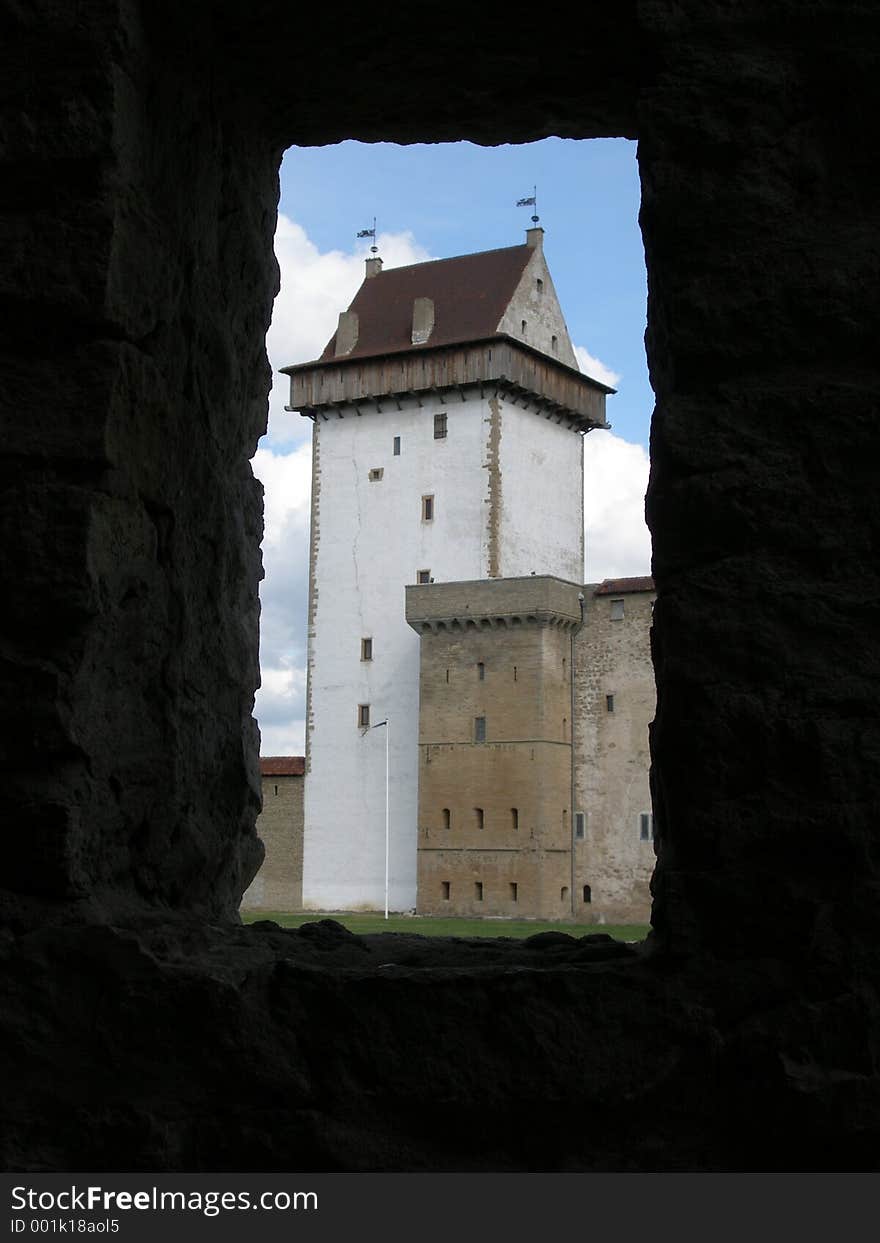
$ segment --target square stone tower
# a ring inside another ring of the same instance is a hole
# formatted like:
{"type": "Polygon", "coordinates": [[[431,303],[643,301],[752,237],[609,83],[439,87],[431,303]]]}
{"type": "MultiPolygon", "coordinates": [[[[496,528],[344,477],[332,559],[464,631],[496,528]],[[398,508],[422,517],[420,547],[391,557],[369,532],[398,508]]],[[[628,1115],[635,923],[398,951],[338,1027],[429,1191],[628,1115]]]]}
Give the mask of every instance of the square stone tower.
{"type": "Polygon", "coordinates": [[[303,884],[304,909],[381,909],[385,898],[386,774],[384,729],[389,731],[390,906],[400,911],[416,907],[418,819],[419,639],[405,619],[405,587],[546,574],[577,584],[583,577],[583,433],[605,425],[605,397],[612,389],[580,373],[543,252],[543,230],[534,228],[524,245],[383,271],[380,258],[368,259],[366,278],[319,360],[285,369],[291,380],[290,407],[313,420],[313,452],[303,884]]]}

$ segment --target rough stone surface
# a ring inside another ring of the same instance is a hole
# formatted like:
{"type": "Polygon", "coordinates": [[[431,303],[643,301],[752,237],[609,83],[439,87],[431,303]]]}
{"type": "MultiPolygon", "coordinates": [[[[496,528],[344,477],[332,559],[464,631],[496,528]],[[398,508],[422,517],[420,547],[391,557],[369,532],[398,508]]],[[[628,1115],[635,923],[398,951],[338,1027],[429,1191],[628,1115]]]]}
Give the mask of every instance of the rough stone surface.
{"type": "Polygon", "coordinates": [[[365,48],[362,21],[269,0],[186,4],[109,0],[76,5],[2,2],[2,427],[2,660],[5,977],[3,1153],[7,1169],[875,1169],[878,1163],[878,624],[876,144],[878,13],[862,0],[746,0],[738,4],[659,0],[591,7],[584,37],[470,8],[465,23],[481,67],[460,56],[460,25],[451,12],[427,42],[399,25],[365,48]],[[548,135],[639,137],[649,298],[648,356],[657,399],[648,510],[655,540],[657,717],[653,733],[653,786],[661,829],[652,940],[641,954],[594,960],[594,945],[539,942],[513,951],[418,943],[419,963],[383,967],[411,945],[236,926],[233,911],[256,867],[257,747],[250,716],[256,679],[259,492],[247,464],[267,413],[264,334],[278,277],[271,249],[282,147],[343,139],[521,141],[548,135]]]}

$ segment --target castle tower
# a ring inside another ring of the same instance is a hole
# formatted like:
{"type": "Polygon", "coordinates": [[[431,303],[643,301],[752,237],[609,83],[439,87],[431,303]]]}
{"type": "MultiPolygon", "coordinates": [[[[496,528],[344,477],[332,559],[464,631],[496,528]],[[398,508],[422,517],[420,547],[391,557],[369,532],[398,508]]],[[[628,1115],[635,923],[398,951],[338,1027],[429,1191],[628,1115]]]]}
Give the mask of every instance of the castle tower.
{"type": "Polygon", "coordinates": [[[284,369],[291,381],[290,407],[314,421],[309,611],[303,904],[306,909],[380,909],[384,902],[386,802],[385,728],[390,728],[390,906],[404,911],[416,905],[419,756],[419,638],[406,621],[405,588],[409,586],[549,574],[576,584],[583,578],[583,433],[604,424],[605,386],[580,373],[543,253],[543,229],[529,229],[525,245],[383,271],[380,259],[367,259],[367,276],[319,360],[284,369]]]}

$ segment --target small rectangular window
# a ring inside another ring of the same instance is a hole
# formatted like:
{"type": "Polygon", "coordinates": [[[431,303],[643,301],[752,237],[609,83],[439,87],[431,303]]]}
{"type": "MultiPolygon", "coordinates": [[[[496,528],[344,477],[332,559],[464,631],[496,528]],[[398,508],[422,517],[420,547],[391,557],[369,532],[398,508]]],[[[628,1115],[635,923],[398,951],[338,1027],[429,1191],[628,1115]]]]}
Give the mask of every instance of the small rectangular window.
{"type": "Polygon", "coordinates": [[[370,704],[358,704],[358,727],[365,729],[370,727],[370,704]]]}
{"type": "Polygon", "coordinates": [[[443,900],[450,900],[450,891],[451,887],[449,881],[442,881],[441,884],[441,892],[443,900]]]}
{"type": "Polygon", "coordinates": [[[654,833],[653,822],[653,815],[650,813],[640,813],[640,840],[645,841],[653,840],[654,833]]]}
{"type": "Polygon", "coordinates": [[[611,620],[620,620],[624,619],[624,600],[620,599],[610,601],[610,616],[611,620]]]}
{"type": "Polygon", "coordinates": [[[477,829],[482,830],[484,827],[484,809],[479,807],[474,809],[475,815],[475,821],[477,829]]]}
{"type": "Polygon", "coordinates": [[[400,456],[401,446],[401,437],[396,435],[393,439],[393,456],[400,456]]]}
{"type": "Polygon", "coordinates": [[[361,661],[372,661],[372,637],[364,637],[361,642],[361,661]]]}
{"type": "Polygon", "coordinates": [[[483,886],[482,882],[475,882],[475,901],[483,901],[483,886]]]}
{"type": "Polygon", "coordinates": [[[444,830],[449,830],[451,827],[451,813],[449,808],[442,808],[442,826],[444,830]]]}
{"type": "Polygon", "coordinates": [[[585,815],[582,811],[575,814],[575,838],[579,840],[584,839],[585,833],[585,815]]]}
{"type": "Polygon", "coordinates": [[[518,884],[515,882],[510,882],[509,887],[510,900],[514,902],[518,902],[518,884]]]}
{"type": "Polygon", "coordinates": [[[605,698],[606,700],[606,710],[609,714],[614,712],[614,694],[606,694],[605,698]]]}
{"type": "Polygon", "coordinates": [[[485,664],[482,662],[478,662],[477,668],[478,672],[478,679],[481,681],[485,680],[485,664]]]}
{"type": "Polygon", "coordinates": [[[434,415],[434,439],[439,439],[446,438],[447,434],[447,415],[446,412],[434,415]]]}
{"type": "Polygon", "coordinates": [[[475,742],[480,743],[485,742],[486,738],[486,717],[478,717],[474,719],[474,738],[475,742]]]}
{"type": "Polygon", "coordinates": [[[374,468],[369,470],[369,481],[374,482],[379,481],[383,478],[384,470],[383,468],[374,468]]]}
{"type": "Polygon", "coordinates": [[[430,577],[430,569],[425,569],[417,571],[417,584],[429,584],[431,580],[430,577]]]}
{"type": "Polygon", "coordinates": [[[276,783],[274,786],[274,793],[276,797],[278,794],[278,786],[276,783]]]}
{"type": "Polygon", "coordinates": [[[517,808],[511,808],[511,822],[513,830],[519,830],[519,813],[517,808]]]}
{"type": "Polygon", "coordinates": [[[517,666],[513,665],[513,680],[517,682],[517,666]]]}
{"type": "Polygon", "coordinates": [[[422,498],[422,521],[431,521],[434,517],[434,495],[424,495],[422,498]]]}

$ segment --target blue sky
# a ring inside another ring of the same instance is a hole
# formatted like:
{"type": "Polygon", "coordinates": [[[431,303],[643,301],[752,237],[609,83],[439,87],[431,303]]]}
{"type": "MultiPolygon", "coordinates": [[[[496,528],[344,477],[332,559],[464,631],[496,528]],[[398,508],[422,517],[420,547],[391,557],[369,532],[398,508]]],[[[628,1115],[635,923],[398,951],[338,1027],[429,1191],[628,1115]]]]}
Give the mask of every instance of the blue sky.
{"type": "Polygon", "coordinates": [[[485,148],[466,143],[407,146],[347,142],[324,148],[290,149],[283,160],[276,249],[282,281],[266,343],[276,380],[270,399],[269,427],[252,464],[265,489],[266,531],[263,548],[266,577],[262,586],[261,665],[263,683],[255,709],[263,736],[262,754],[302,754],[304,734],[305,647],[311,423],[285,411],[287,383],[278,368],[317,357],[360,284],[370,241],[355,238],[377,218],[379,249],[386,267],[520,244],[534,209],[514,205],[536,186],[546,257],[582,369],[619,389],[606,408],[612,432],[591,432],[585,439],[586,581],[650,571],[650,542],[642,517],[652,399],[644,352],[646,278],[638,215],[640,194],[634,142],[617,139],[586,141],[550,139],[532,145],[485,148]]]}

